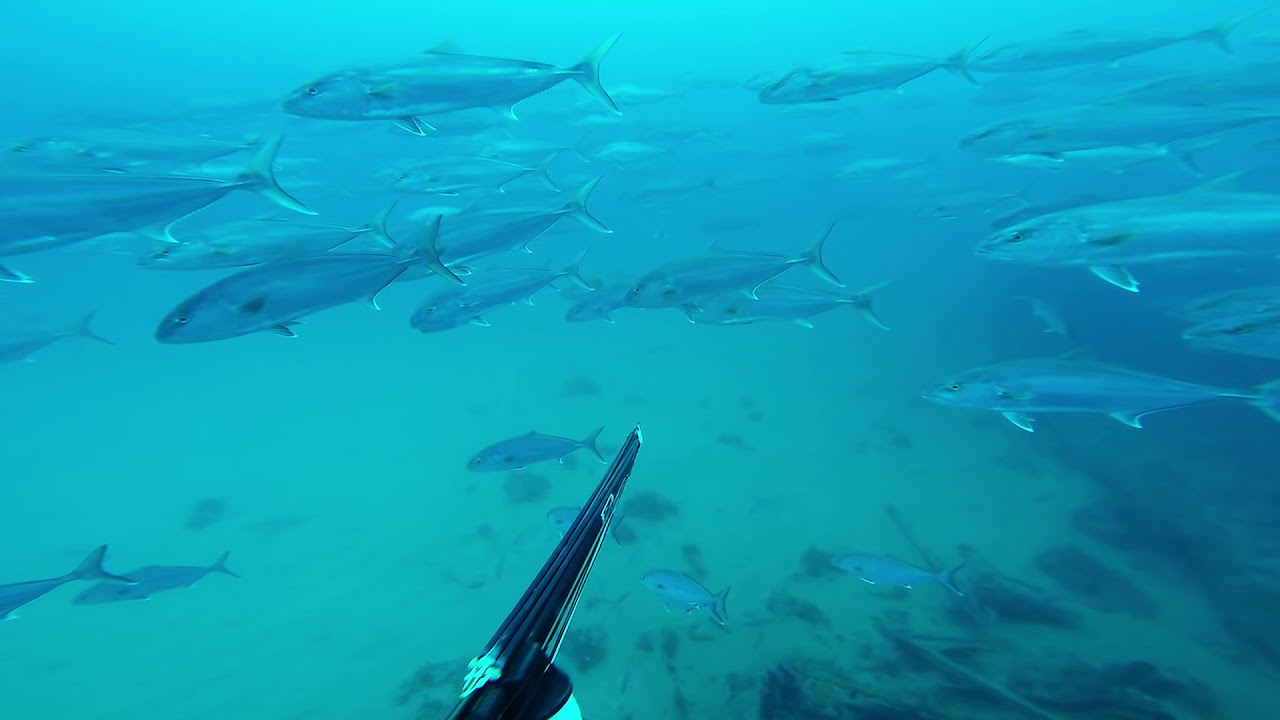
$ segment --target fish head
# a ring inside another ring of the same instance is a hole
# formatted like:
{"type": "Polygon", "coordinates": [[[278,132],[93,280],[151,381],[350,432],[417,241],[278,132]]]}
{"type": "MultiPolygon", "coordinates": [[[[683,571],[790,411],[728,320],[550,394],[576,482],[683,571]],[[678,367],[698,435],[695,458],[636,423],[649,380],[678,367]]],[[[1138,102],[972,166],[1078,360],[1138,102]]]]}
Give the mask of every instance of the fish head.
{"type": "Polygon", "coordinates": [[[642,278],[632,286],[625,299],[625,304],[632,307],[654,309],[678,306],[684,303],[679,297],[680,292],[678,288],[668,280],[659,278],[651,279],[642,278]]]}
{"type": "Polygon", "coordinates": [[[323,119],[359,119],[364,118],[371,92],[367,84],[354,74],[347,72],[338,72],[318,78],[297,88],[288,95],[282,104],[282,109],[290,115],[323,119]]]}
{"type": "Polygon", "coordinates": [[[985,258],[1029,263],[1049,263],[1065,260],[1072,256],[1074,250],[1084,247],[1088,235],[1080,225],[1069,218],[1046,216],[1041,216],[997,230],[984,239],[974,250],[975,255],[985,258]]]}
{"type": "Polygon", "coordinates": [[[201,342],[229,337],[238,333],[228,332],[239,326],[242,314],[207,290],[185,300],[165,315],[156,328],[155,337],[158,342],[169,344],[179,344],[201,342]]]}
{"type": "Polygon", "coordinates": [[[993,409],[1007,407],[1012,398],[996,379],[972,373],[967,373],[946,380],[933,386],[924,393],[925,399],[944,406],[978,409],[993,409]]]}
{"type": "Polygon", "coordinates": [[[157,269],[175,269],[213,267],[220,266],[216,261],[225,258],[229,253],[204,243],[190,242],[164,242],[138,259],[137,264],[142,267],[157,269]]]}
{"type": "Polygon", "coordinates": [[[1015,119],[994,124],[978,130],[963,137],[959,143],[959,147],[966,150],[997,155],[1014,155],[1049,151],[1053,149],[1044,144],[1052,135],[1050,128],[1042,123],[1029,119],[1015,119]]]}
{"type": "Polygon", "coordinates": [[[798,69],[777,77],[763,86],[758,93],[758,101],[762,104],[790,104],[829,101],[840,99],[824,92],[825,83],[805,69],[798,69]]]}
{"type": "Polygon", "coordinates": [[[1210,320],[1185,329],[1181,338],[1189,344],[1240,352],[1244,354],[1253,354],[1246,350],[1259,342],[1257,338],[1268,331],[1274,332],[1275,328],[1280,325],[1280,313],[1269,312],[1257,314],[1233,316],[1210,320]]]}

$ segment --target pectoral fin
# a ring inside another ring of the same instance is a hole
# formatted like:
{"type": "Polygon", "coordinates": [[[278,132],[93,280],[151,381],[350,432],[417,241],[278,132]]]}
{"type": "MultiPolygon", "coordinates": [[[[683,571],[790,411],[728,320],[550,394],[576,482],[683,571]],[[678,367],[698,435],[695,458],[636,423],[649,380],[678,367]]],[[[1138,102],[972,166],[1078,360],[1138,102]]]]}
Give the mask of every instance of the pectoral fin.
{"type": "Polygon", "coordinates": [[[1109,413],[1107,414],[1116,420],[1134,428],[1143,429],[1142,418],[1147,412],[1121,411],[1109,413]]]}
{"type": "Polygon", "coordinates": [[[1016,426],[1028,432],[1035,432],[1033,425],[1034,419],[1025,414],[1014,412],[1003,412],[1003,417],[1016,426]]]}
{"type": "Polygon", "coordinates": [[[1127,291],[1135,293],[1139,292],[1139,284],[1124,266],[1090,266],[1090,271],[1102,280],[1127,291]]]}

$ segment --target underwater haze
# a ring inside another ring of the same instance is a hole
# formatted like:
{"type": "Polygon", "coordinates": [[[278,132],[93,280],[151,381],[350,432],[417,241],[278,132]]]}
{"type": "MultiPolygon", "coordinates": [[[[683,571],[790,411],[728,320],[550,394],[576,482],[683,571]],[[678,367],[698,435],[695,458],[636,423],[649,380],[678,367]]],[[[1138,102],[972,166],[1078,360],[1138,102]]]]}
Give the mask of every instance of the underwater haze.
{"type": "Polygon", "coordinates": [[[422,720],[449,716],[468,668],[546,560],[637,422],[646,441],[558,657],[587,719],[1224,720],[1280,717],[1280,8],[1249,0],[1210,2],[664,4],[83,2],[74,6],[19,2],[0,11],[0,100],[0,449],[0,719],[422,720]]]}

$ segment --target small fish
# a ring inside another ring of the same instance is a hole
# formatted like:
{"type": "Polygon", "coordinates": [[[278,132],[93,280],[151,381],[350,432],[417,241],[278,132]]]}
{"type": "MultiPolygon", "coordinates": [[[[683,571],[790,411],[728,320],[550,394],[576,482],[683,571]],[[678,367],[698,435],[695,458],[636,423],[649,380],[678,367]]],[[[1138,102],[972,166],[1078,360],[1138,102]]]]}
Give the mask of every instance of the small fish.
{"type": "Polygon", "coordinates": [[[71,601],[75,604],[98,604],[128,600],[147,600],[157,593],[189,587],[206,576],[216,572],[239,578],[240,576],[230,570],[226,564],[229,553],[224,552],[210,567],[177,566],[149,566],[136,569],[128,574],[135,584],[125,585],[114,583],[98,583],[81,592],[71,601]]]}
{"type": "Polygon", "coordinates": [[[61,339],[74,337],[85,338],[109,345],[115,345],[114,342],[97,334],[91,325],[95,313],[89,313],[74,326],[60,332],[38,331],[0,331],[0,362],[30,361],[33,354],[61,339]]]}
{"type": "Polygon", "coordinates": [[[884,555],[864,554],[849,554],[836,557],[831,560],[834,566],[847,573],[854,575],[868,584],[889,584],[910,589],[917,585],[933,582],[939,583],[957,595],[963,596],[963,592],[955,585],[954,578],[956,574],[965,564],[961,563],[941,573],[936,574],[884,555]]]}
{"type": "Polygon", "coordinates": [[[105,544],[94,549],[74,570],[63,576],[48,579],[0,585],[0,620],[16,619],[15,610],[49,593],[67,583],[78,580],[103,580],[116,583],[133,584],[133,579],[108,573],[102,565],[107,549],[105,544]]]}
{"type": "Polygon", "coordinates": [[[1041,298],[1030,296],[1023,297],[1030,305],[1031,313],[1044,324],[1043,333],[1057,334],[1064,338],[1071,339],[1072,334],[1060,312],[1054,307],[1041,298]]]}
{"type": "Polygon", "coordinates": [[[726,622],[726,601],[730,588],[726,588],[719,593],[714,594],[696,580],[681,572],[667,570],[655,569],[644,574],[641,579],[642,585],[659,596],[668,608],[674,606],[687,612],[703,609],[707,610],[714,621],[723,626],[726,622]]]}
{"type": "Polygon", "coordinates": [[[563,463],[564,458],[580,449],[586,448],[602,463],[607,462],[595,444],[604,427],[599,427],[581,441],[568,438],[542,434],[532,431],[526,434],[498,442],[479,451],[468,463],[468,469],[473,471],[488,472],[520,469],[534,463],[555,460],[563,463]]]}

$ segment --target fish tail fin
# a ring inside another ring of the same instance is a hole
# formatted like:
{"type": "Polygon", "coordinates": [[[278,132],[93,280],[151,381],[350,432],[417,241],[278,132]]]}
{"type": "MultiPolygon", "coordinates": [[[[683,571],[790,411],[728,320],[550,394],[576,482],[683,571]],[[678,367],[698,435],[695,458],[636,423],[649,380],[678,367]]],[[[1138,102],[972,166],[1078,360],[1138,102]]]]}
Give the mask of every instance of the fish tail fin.
{"type": "Polygon", "coordinates": [[[242,577],[228,568],[227,561],[229,557],[229,552],[223,552],[210,568],[210,572],[217,572],[231,576],[232,577],[239,578],[242,577]]]}
{"type": "Polygon", "coordinates": [[[598,438],[605,428],[602,426],[597,428],[591,433],[581,442],[581,446],[587,449],[599,459],[603,463],[608,463],[597,446],[598,438]]]}
{"type": "Polygon", "coordinates": [[[975,86],[982,87],[981,83],[970,73],[969,63],[972,53],[987,40],[986,36],[983,39],[960,50],[946,58],[941,65],[946,69],[966,80],[975,86]]]}
{"type": "Polygon", "coordinates": [[[938,580],[943,586],[954,593],[963,598],[964,594],[955,583],[955,575],[964,567],[966,563],[962,562],[939,574],[938,580]]]}
{"type": "Polygon", "coordinates": [[[562,153],[564,149],[556,149],[547,156],[531,167],[526,169],[526,174],[537,176],[542,181],[544,185],[556,192],[560,192],[561,188],[556,184],[548,172],[551,165],[562,153]]]}
{"type": "MultiPolygon", "coordinates": [[[[395,247],[395,243],[390,237],[386,223],[391,213],[397,205],[397,201],[393,201],[377,212],[358,233],[368,233],[377,241],[387,247],[391,248],[395,247]]],[[[353,234],[352,239],[357,235],[353,234]]]]}
{"type": "Polygon", "coordinates": [[[1256,408],[1278,422],[1280,422],[1280,378],[1257,387],[1255,394],[1243,396],[1245,400],[1256,408]]]}
{"type": "Polygon", "coordinates": [[[136,584],[133,580],[107,572],[103,567],[103,563],[108,546],[102,545],[90,552],[72,572],[69,577],[75,580],[99,580],[112,581],[130,584],[136,584]]]}
{"type": "Polygon", "coordinates": [[[34,282],[32,278],[24,273],[2,264],[0,264],[0,282],[11,282],[21,284],[30,284],[34,282]]]}
{"type": "Polygon", "coordinates": [[[562,210],[567,215],[593,231],[604,234],[613,234],[612,230],[597,219],[589,212],[586,202],[603,177],[598,177],[589,181],[580,188],[572,200],[565,205],[562,210]]]}
{"type": "Polygon", "coordinates": [[[1272,8],[1274,4],[1248,12],[1214,26],[1193,33],[1186,38],[1190,40],[1197,40],[1214,43],[1223,53],[1234,55],[1235,51],[1231,44],[1231,36],[1238,27],[1246,21],[1263,12],[1272,8]]]}
{"type": "Polygon", "coordinates": [[[569,69],[574,80],[578,82],[584,89],[615,114],[622,115],[621,111],[601,83],[599,75],[600,64],[603,59],[621,37],[620,33],[606,40],[577,64],[569,69]]]}
{"type": "Polygon", "coordinates": [[[254,192],[284,208],[306,215],[318,215],[282,188],[275,177],[273,168],[275,159],[283,139],[283,135],[276,135],[264,143],[258,153],[240,175],[238,181],[254,192]]]}
{"type": "Polygon", "coordinates": [[[560,271],[560,276],[570,278],[574,283],[587,290],[594,290],[598,289],[581,273],[580,265],[590,249],[584,249],[571,263],[560,271]]]}
{"type": "Polygon", "coordinates": [[[727,597],[731,588],[727,587],[724,590],[714,596],[714,603],[709,610],[712,617],[719,625],[726,625],[727,617],[727,597]]]}
{"type": "Polygon", "coordinates": [[[443,215],[434,215],[421,233],[406,249],[401,251],[407,261],[425,266],[437,275],[461,284],[465,284],[456,274],[443,264],[439,256],[436,243],[443,215]]]}
{"type": "Polygon", "coordinates": [[[828,237],[835,227],[834,221],[814,240],[804,254],[795,261],[806,265],[820,278],[831,284],[841,287],[846,287],[825,265],[822,258],[822,250],[828,237]]]}
{"type": "Polygon", "coordinates": [[[850,296],[849,300],[853,307],[861,313],[875,326],[885,330],[890,330],[879,316],[874,305],[875,295],[893,282],[891,279],[866,288],[850,296]]]}
{"type": "Polygon", "coordinates": [[[1212,139],[1194,143],[1168,147],[1169,151],[1181,166],[1193,175],[1202,178],[1207,176],[1197,161],[1198,154],[1215,146],[1219,143],[1221,139],[1212,139]]]}
{"type": "Polygon", "coordinates": [[[68,335],[90,339],[108,345],[116,346],[116,343],[96,333],[92,326],[96,311],[91,311],[82,317],[73,328],[68,331],[68,335]]]}

